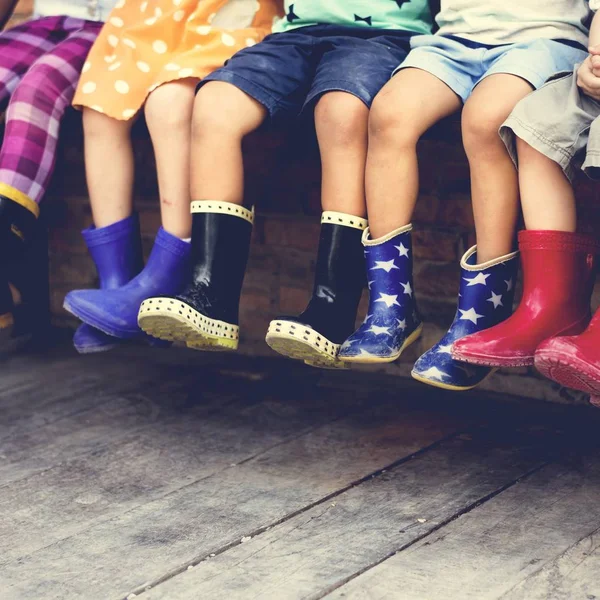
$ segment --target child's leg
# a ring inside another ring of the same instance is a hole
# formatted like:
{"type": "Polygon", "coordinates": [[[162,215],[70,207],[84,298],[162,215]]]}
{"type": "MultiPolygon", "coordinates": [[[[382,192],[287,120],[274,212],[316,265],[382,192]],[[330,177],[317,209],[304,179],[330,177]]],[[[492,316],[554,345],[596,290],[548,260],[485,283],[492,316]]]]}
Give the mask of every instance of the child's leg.
{"type": "Polygon", "coordinates": [[[478,263],[483,263],[507,254],[513,249],[519,204],[517,171],[498,132],[502,124],[510,114],[518,102],[532,91],[532,86],[522,78],[507,74],[495,74],[485,79],[478,85],[465,105],[462,118],[463,140],[471,171],[472,198],[478,245],[478,263]]]}
{"type": "Polygon", "coordinates": [[[242,205],[244,192],[244,172],[242,152],[242,141],[245,136],[258,128],[267,117],[267,111],[264,106],[233,85],[219,81],[209,81],[199,91],[195,100],[192,123],[191,168],[191,192],[192,200],[216,200],[242,205]]]}
{"type": "Polygon", "coordinates": [[[532,147],[519,137],[516,141],[519,163],[519,178],[522,207],[526,228],[532,230],[551,230],[571,232],[575,232],[577,227],[575,195],[572,187],[561,166],[557,163],[532,147]]]}
{"type": "Polygon", "coordinates": [[[94,223],[97,228],[107,227],[130,216],[133,210],[133,202],[134,158],[130,134],[133,120],[120,121],[89,108],[83,108],[83,120],[85,136],[85,160],[88,188],[94,223]]]}
{"type": "Polygon", "coordinates": [[[366,176],[367,201],[371,238],[376,239],[410,223],[418,194],[418,169],[416,148],[418,140],[436,122],[460,109],[462,101],[448,86],[431,74],[421,70],[411,68],[400,71],[383,89],[373,102],[369,124],[369,146],[366,176]]]}
{"type": "Polygon", "coordinates": [[[320,151],[322,168],[322,211],[334,211],[362,217],[366,216],[365,193],[365,170],[367,154],[369,109],[362,100],[346,92],[330,92],[321,97],[315,108],[315,122],[320,151]]]}
{"type": "Polygon", "coordinates": [[[187,238],[191,236],[190,193],[190,161],[192,113],[197,80],[182,80],[162,85],[148,97],[145,108],[146,120],[153,143],[156,160],[160,196],[162,225],[166,231],[180,238],[187,238]]]}

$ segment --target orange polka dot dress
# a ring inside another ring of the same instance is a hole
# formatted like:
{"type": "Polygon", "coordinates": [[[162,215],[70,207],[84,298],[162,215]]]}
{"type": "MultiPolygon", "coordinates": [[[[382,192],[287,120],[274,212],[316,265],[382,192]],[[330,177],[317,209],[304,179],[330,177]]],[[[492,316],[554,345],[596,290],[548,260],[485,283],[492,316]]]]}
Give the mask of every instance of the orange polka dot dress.
{"type": "Polygon", "coordinates": [[[119,120],[129,120],[141,109],[149,93],[164,83],[189,78],[201,79],[219,67],[237,51],[260,42],[270,32],[274,20],[281,15],[282,4],[281,0],[118,0],[85,63],[73,103],[76,108],[88,107],[119,120]]]}

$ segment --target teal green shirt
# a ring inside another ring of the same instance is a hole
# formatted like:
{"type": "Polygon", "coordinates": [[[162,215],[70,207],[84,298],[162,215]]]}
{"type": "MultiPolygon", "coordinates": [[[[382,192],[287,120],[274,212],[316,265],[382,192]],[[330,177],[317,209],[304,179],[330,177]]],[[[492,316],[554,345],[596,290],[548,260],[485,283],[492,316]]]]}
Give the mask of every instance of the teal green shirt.
{"type": "Polygon", "coordinates": [[[366,28],[397,30],[401,29],[423,34],[431,33],[432,21],[428,0],[285,0],[286,16],[277,22],[274,27],[273,32],[283,32],[302,27],[327,24],[345,26],[354,26],[366,28]]]}

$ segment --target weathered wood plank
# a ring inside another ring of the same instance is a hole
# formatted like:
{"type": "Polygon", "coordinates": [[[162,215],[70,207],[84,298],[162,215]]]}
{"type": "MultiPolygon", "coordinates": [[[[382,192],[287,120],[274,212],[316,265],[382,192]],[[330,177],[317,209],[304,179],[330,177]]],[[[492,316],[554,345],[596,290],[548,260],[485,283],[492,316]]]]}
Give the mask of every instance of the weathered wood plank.
{"type": "MultiPolygon", "coordinates": [[[[377,600],[397,598],[398,590],[402,590],[402,600],[442,599],[487,600],[502,598],[561,598],[552,591],[561,587],[561,581],[554,562],[567,548],[597,529],[600,518],[600,453],[596,452],[584,459],[581,464],[552,465],[547,467],[409,548],[399,553],[327,596],[331,600],[344,598],[377,600]],[[536,595],[529,595],[529,591],[535,588],[533,577],[522,593],[517,586],[535,574],[539,585],[536,595]],[[549,594],[544,596],[544,580],[549,594]],[[548,571],[539,573],[547,564],[548,571]]],[[[596,574],[592,581],[582,581],[580,589],[587,585],[598,590],[598,579],[596,574]]],[[[568,592],[566,597],[575,599],[587,597],[568,592]]]]}
{"type": "MultiPolygon", "coordinates": [[[[283,395],[277,384],[241,382],[233,389],[238,397],[227,404],[227,382],[221,382],[218,394],[208,394],[212,401],[191,405],[177,411],[161,411],[157,403],[145,398],[148,405],[140,409],[133,405],[128,413],[119,404],[126,403],[120,396],[113,399],[118,409],[84,413],[85,422],[68,438],[68,426],[73,425],[71,420],[66,420],[66,446],[58,441],[53,445],[49,443],[51,458],[34,456],[13,466],[13,473],[41,460],[55,460],[58,452],[90,450],[91,439],[103,446],[79,457],[0,489],[0,564],[37,550],[80,531],[91,525],[153,500],[238,463],[311,429],[357,410],[370,402],[366,394],[358,394],[351,398],[336,392],[329,394],[327,404],[316,394],[306,395],[302,387],[283,395]]],[[[160,395],[165,387],[157,386],[151,393],[160,395]]],[[[456,421],[447,418],[448,426],[456,421]]]]}
{"type": "MultiPolygon", "coordinates": [[[[537,440],[534,444],[526,437],[509,437],[505,431],[478,430],[473,436],[460,436],[342,494],[244,543],[208,559],[140,596],[140,600],[190,600],[198,598],[225,599],[271,598],[300,599],[317,597],[325,591],[342,584],[351,577],[432,531],[540,465],[548,455],[553,437],[537,440]]],[[[397,587],[393,598],[404,598],[397,587]]],[[[426,592],[421,599],[431,597],[426,592]]]]}
{"type": "Polygon", "coordinates": [[[555,560],[548,563],[540,570],[529,576],[514,588],[501,597],[507,600],[572,600],[577,599],[594,600],[600,597],[600,529],[576,543],[555,560]]]}
{"type": "Polygon", "coordinates": [[[0,567],[0,578],[5,598],[89,598],[92,589],[94,597],[103,599],[123,597],[183,568],[188,564],[275,523],[292,516],[389,464],[449,435],[462,425],[447,416],[419,410],[402,411],[393,400],[321,427],[260,454],[249,460],[94,526],[78,534],[0,567]]]}

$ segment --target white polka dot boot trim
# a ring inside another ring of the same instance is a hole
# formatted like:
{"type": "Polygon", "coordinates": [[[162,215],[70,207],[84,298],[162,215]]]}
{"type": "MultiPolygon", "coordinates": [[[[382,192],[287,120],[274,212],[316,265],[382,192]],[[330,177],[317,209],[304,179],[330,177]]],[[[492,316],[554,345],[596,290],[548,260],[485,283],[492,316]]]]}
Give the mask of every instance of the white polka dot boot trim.
{"type": "Polygon", "coordinates": [[[289,358],[303,361],[310,366],[328,369],[344,369],[349,368],[346,363],[338,359],[340,345],[332,342],[311,327],[297,322],[280,319],[271,321],[266,337],[267,344],[278,353],[289,358]]]}
{"type": "Polygon", "coordinates": [[[145,300],[141,305],[138,317],[138,323],[141,329],[152,336],[164,340],[185,342],[190,348],[211,351],[232,351],[237,350],[239,342],[239,326],[206,317],[184,302],[178,299],[157,297],[145,300]]]}

